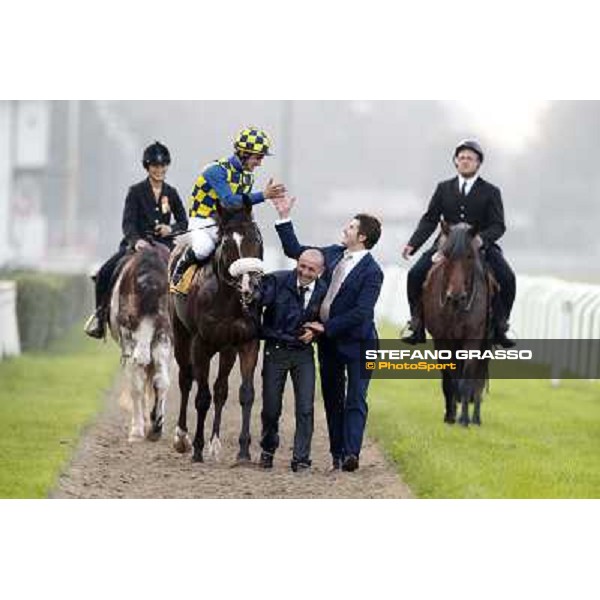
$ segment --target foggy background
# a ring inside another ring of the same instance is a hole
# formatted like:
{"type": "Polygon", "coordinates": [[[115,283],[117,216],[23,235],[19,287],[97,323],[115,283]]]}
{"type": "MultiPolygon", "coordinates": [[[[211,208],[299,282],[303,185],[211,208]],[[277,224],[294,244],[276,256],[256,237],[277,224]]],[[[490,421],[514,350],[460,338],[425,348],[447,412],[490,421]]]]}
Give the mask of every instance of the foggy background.
{"type": "MultiPolygon", "coordinates": [[[[298,199],[293,214],[301,242],[323,244],[339,241],[341,227],[357,212],[370,212],[382,218],[384,234],[374,253],[383,264],[412,265],[401,260],[400,253],[426,207],[438,181],[454,176],[451,158],[455,143],[465,137],[478,137],[487,155],[480,175],[501,188],[508,231],[499,242],[517,273],[560,275],[570,279],[599,280],[600,242],[595,230],[600,216],[600,137],[600,102],[585,101],[489,104],[436,101],[0,101],[0,267],[35,267],[45,270],[86,271],[115,252],[121,237],[121,215],[128,187],[147,176],[141,165],[143,148],[157,139],[169,147],[173,161],[166,180],[177,188],[184,204],[202,167],[212,160],[232,154],[232,139],[239,129],[252,123],[269,131],[275,156],[266,158],[256,173],[255,191],[263,188],[268,176],[283,182],[298,199]]],[[[257,206],[254,213],[273,256],[278,256],[279,246],[272,226],[277,214],[269,202],[257,206]]]]}

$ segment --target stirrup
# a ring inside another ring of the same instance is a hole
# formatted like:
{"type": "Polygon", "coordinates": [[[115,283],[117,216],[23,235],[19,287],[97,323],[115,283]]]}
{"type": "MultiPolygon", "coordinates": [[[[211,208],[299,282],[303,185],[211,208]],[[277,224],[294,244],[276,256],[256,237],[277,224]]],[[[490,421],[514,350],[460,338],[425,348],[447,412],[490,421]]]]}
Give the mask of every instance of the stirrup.
{"type": "Polygon", "coordinates": [[[101,339],[105,338],[106,332],[106,324],[102,314],[101,315],[101,310],[97,310],[89,317],[84,326],[84,332],[89,336],[96,339],[101,339]]]}

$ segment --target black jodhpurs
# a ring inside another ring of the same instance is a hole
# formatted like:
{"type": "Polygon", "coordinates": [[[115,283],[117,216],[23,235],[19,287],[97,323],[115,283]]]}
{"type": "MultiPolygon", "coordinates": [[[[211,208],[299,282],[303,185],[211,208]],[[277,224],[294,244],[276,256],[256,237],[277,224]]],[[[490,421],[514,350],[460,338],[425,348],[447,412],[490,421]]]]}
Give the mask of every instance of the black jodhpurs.
{"type": "Polygon", "coordinates": [[[115,270],[122,258],[128,254],[127,247],[123,247],[106,261],[97,273],[95,282],[96,288],[96,308],[107,307],[109,300],[109,295],[115,270]]]}

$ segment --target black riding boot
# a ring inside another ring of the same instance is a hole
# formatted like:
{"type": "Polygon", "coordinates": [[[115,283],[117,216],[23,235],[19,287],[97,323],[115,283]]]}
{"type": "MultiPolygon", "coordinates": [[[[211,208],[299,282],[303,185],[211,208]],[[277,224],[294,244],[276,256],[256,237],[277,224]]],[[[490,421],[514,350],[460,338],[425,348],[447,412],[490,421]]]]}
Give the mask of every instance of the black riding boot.
{"type": "Polygon", "coordinates": [[[493,344],[501,345],[504,348],[511,348],[515,346],[516,342],[505,335],[509,327],[505,317],[497,320],[494,333],[493,344]]]}
{"type": "Polygon", "coordinates": [[[408,335],[401,338],[401,341],[409,344],[414,345],[426,342],[425,329],[423,325],[422,320],[420,317],[413,316],[409,324],[412,333],[408,335]]]}
{"type": "Polygon", "coordinates": [[[190,266],[196,262],[196,258],[194,253],[191,247],[188,247],[180,256],[176,264],[171,277],[171,282],[174,286],[178,285],[186,270],[190,266]]]}
{"type": "Polygon", "coordinates": [[[106,332],[107,312],[107,308],[104,306],[100,306],[90,317],[87,321],[84,327],[85,333],[89,336],[97,339],[101,339],[105,338],[106,332]]]}

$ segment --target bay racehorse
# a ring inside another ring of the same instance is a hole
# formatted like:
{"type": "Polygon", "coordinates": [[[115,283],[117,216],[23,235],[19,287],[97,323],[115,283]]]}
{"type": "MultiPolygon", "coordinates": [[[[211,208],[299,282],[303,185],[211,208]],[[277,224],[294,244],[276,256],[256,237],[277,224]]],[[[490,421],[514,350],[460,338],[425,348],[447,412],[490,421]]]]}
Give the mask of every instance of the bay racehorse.
{"type": "Polygon", "coordinates": [[[112,337],[121,347],[121,361],[126,371],[124,395],[131,407],[132,416],[128,441],[137,441],[146,438],[156,442],[162,433],[169,380],[169,369],[173,353],[172,337],[168,306],[168,273],[167,268],[169,251],[162,243],[152,243],[147,247],[134,253],[126,258],[112,290],[109,315],[109,324],[112,337]]]}
{"type": "MultiPolygon", "coordinates": [[[[464,223],[451,226],[442,221],[442,234],[438,243],[438,250],[433,259],[433,263],[423,287],[423,314],[425,326],[432,336],[436,350],[450,350],[454,353],[458,350],[485,350],[490,348],[491,300],[497,286],[491,275],[485,269],[479,253],[478,228],[464,223]]],[[[460,425],[481,424],[481,400],[488,377],[488,359],[453,360],[458,365],[455,371],[447,369],[442,371],[442,385],[446,407],[444,421],[451,424],[455,423],[457,402],[461,404],[460,425]],[[469,402],[474,406],[472,419],[469,418],[469,402]]]]}
{"type": "MultiPolygon", "coordinates": [[[[222,411],[228,395],[228,378],[238,355],[242,381],[239,390],[242,418],[239,446],[238,462],[250,462],[250,419],[254,396],[254,377],[259,351],[259,314],[256,300],[263,269],[263,247],[261,233],[252,218],[251,205],[234,212],[226,211],[218,206],[217,222],[220,240],[212,258],[197,270],[192,281],[187,297],[171,293],[171,310],[173,326],[175,357],[179,367],[179,384],[181,395],[180,412],[174,440],[175,449],[182,453],[191,449],[187,428],[187,404],[193,380],[197,383],[195,406],[197,413],[196,431],[193,443],[193,462],[203,462],[205,420],[212,400],[209,384],[210,361],[215,354],[219,354],[219,371],[213,388],[214,398],[214,418],[208,452],[217,458],[221,447],[220,430],[222,411]]],[[[172,261],[182,249],[176,247],[172,261]]]]}

